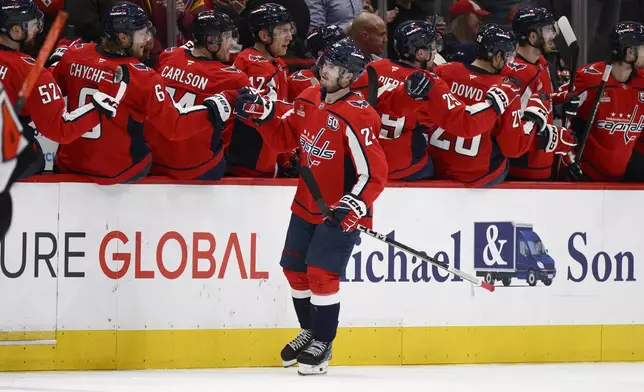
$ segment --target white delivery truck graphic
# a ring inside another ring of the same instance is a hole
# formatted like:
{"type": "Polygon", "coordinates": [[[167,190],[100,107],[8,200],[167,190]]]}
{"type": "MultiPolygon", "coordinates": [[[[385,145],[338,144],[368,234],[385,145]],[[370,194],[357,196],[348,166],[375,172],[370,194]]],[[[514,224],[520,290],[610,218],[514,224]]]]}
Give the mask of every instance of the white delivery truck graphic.
{"type": "Polygon", "coordinates": [[[474,269],[477,276],[483,277],[485,281],[492,284],[499,279],[506,286],[510,286],[513,278],[524,280],[531,286],[535,286],[539,280],[549,287],[556,275],[555,262],[548,254],[546,249],[538,234],[534,231],[532,224],[523,224],[507,221],[505,222],[478,222],[474,224],[474,269]]]}

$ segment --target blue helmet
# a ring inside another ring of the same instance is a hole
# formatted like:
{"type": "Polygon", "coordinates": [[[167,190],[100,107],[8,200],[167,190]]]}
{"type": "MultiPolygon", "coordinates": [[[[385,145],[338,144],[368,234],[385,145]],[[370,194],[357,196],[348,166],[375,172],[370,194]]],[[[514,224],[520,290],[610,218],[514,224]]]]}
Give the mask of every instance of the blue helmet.
{"type": "Polygon", "coordinates": [[[320,58],[319,62],[322,64],[327,61],[333,64],[344,68],[353,74],[351,82],[352,84],[363,73],[365,68],[369,62],[369,60],[357,46],[345,40],[343,40],[326,47],[323,54],[320,58]]]}
{"type": "Polygon", "coordinates": [[[0,0],[0,33],[7,34],[12,26],[19,25],[25,30],[27,30],[27,23],[32,20],[36,19],[39,25],[39,29],[42,30],[43,13],[37,7],[33,0],[0,0]]]}
{"type": "Polygon", "coordinates": [[[519,10],[515,15],[512,22],[512,29],[518,40],[521,42],[527,41],[530,33],[542,27],[550,25],[555,25],[555,20],[553,16],[546,8],[538,7],[527,7],[519,10]]]}
{"type": "Polygon", "coordinates": [[[420,49],[426,49],[430,50],[435,49],[440,52],[440,40],[433,25],[425,21],[413,20],[400,24],[393,33],[394,48],[401,59],[411,61],[416,61],[416,52],[420,49]],[[438,47],[436,46],[438,40],[438,47]]]}
{"type": "Polygon", "coordinates": [[[193,35],[197,44],[206,45],[221,43],[223,33],[232,31],[233,37],[237,37],[237,29],[232,19],[227,15],[223,13],[210,10],[203,10],[197,14],[193,21],[192,28],[193,35]],[[208,37],[212,37],[215,37],[214,42],[208,41],[208,37]]]}
{"type": "Polygon", "coordinates": [[[266,29],[271,35],[276,25],[285,24],[291,24],[294,30],[293,18],[286,8],[281,5],[273,3],[267,3],[261,5],[254,9],[249,13],[248,20],[249,25],[255,39],[259,41],[259,33],[262,29],[266,29]]]}
{"type": "Polygon", "coordinates": [[[635,22],[619,22],[613,29],[610,36],[611,57],[616,60],[624,60],[626,53],[626,49],[629,48],[644,45],[644,27],[641,23],[635,22]]]}
{"type": "Polygon", "coordinates": [[[128,34],[145,28],[152,29],[152,24],[149,20],[147,13],[139,6],[129,3],[118,3],[109,8],[103,18],[103,25],[104,33],[107,38],[114,38],[120,33],[124,33],[128,34]]]}
{"type": "Polygon", "coordinates": [[[333,24],[323,26],[313,29],[309,34],[307,38],[307,46],[313,56],[317,58],[319,52],[325,50],[323,49],[347,37],[343,29],[338,26],[333,24]]]}
{"type": "Polygon", "coordinates": [[[479,29],[476,39],[476,57],[488,61],[492,61],[495,55],[500,52],[503,53],[506,59],[515,52],[516,46],[516,41],[513,34],[502,29],[499,25],[493,24],[489,24],[479,29]]]}

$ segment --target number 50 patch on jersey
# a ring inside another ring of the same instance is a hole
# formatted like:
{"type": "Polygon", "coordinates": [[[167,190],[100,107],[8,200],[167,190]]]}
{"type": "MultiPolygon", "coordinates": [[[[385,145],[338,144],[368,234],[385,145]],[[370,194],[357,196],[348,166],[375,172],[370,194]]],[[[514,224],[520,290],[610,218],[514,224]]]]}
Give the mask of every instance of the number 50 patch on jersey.
{"type": "Polygon", "coordinates": [[[15,159],[20,152],[26,147],[27,142],[22,135],[22,127],[1,84],[0,85],[0,129],[2,132],[1,144],[2,142],[2,154],[3,162],[6,162],[15,159]]]}

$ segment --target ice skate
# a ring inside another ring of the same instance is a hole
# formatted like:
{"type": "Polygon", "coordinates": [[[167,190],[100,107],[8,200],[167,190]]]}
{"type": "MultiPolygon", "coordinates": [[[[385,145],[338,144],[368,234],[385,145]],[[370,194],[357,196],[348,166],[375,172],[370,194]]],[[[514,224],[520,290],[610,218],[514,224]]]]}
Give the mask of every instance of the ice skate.
{"type": "Polygon", "coordinates": [[[298,374],[305,376],[306,375],[323,375],[327,373],[328,367],[328,363],[331,358],[332,352],[332,342],[324,342],[316,340],[313,340],[309,346],[297,357],[297,362],[299,365],[298,374]]]}
{"type": "Polygon", "coordinates": [[[281,356],[283,363],[283,367],[288,367],[292,366],[296,364],[298,355],[308,348],[313,339],[313,335],[311,329],[302,329],[295,338],[284,347],[281,352],[281,356]]]}

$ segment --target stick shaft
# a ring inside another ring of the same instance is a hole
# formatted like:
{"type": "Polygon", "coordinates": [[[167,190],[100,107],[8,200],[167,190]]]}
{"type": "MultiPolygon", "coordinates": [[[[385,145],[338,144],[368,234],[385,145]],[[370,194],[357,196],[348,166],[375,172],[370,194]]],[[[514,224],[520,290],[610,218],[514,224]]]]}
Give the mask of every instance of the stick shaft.
{"type": "Polygon", "coordinates": [[[458,269],[452,268],[447,264],[436,260],[423,254],[423,253],[397,241],[389,238],[382,234],[374,231],[362,225],[358,225],[358,230],[364,233],[389,245],[409,253],[424,261],[436,266],[475,285],[482,287],[490,291],[493,291],[493,286],[486,283],[458,269]]]}
{"type": "Polygon", "coordinates": [[[576,157],[579,163],[582,155],[596,116],[598,111],[598,108],[601,102],[601,98],[605,89],[607,82],[612,70],[612,65],[607,63],[602,79],[601,83],[598,89],[597,94],[594,101],[594,105],[588,120],[585,125],[584,130],[583,138],[579,145],[579,149],[578,153],[576,157]]]}
{"type": "MultiPolygon", "coordinates": [[[[357,229],[362,232],[372,237],[411,254],[423,261],[439,267],[448,272],[472,283],[489,291],[494,291],[494,285],[480,280],[465,273],[446,264],[433,259],[425,254],[395,240],[391,239],[384,235],[362,225],[358,225],[357,229]]],[[[328,217],[333,217],[333,213],[325,202],[322,197],[321,191],[309,167],[303,165],[300,169],[300,174],[321,212],[328,217]]]]}

